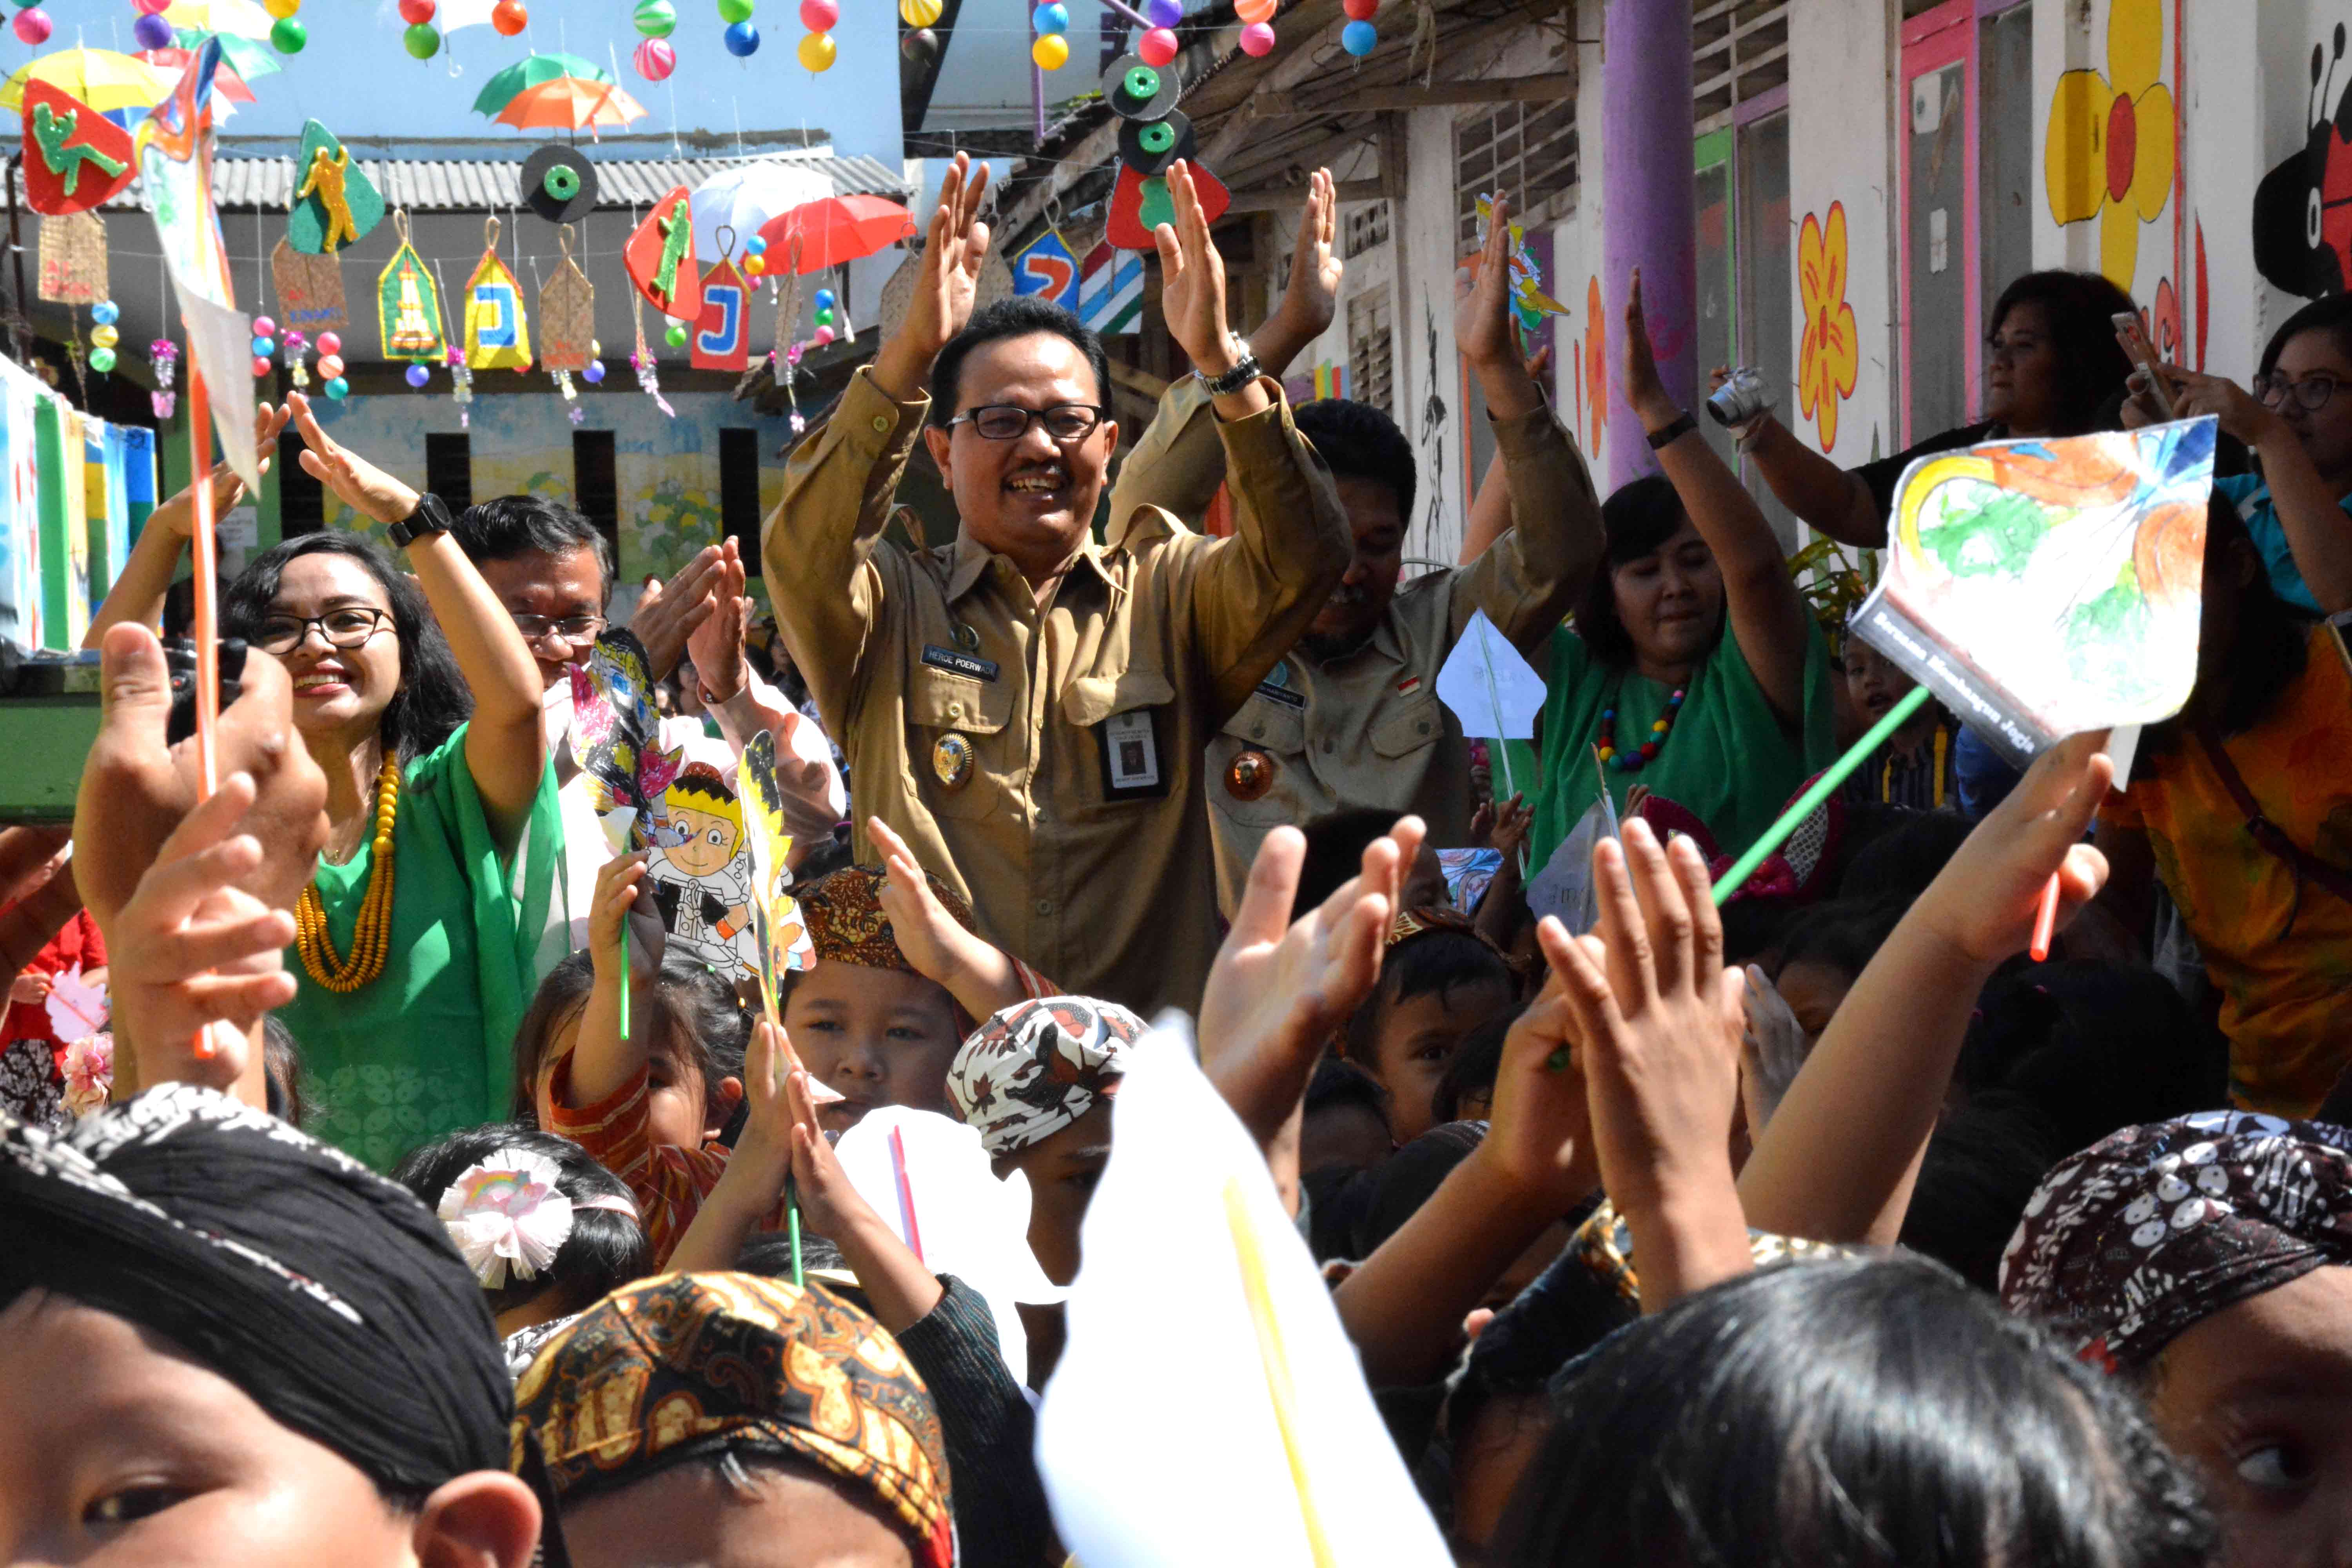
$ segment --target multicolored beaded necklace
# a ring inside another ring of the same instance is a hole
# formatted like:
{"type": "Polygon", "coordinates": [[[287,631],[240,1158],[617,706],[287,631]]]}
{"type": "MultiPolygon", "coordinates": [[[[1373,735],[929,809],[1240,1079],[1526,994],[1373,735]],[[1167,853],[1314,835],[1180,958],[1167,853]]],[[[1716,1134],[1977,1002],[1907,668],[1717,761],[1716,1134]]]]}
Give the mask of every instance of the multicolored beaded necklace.
{"type": "Polygon", "coordinates": [[[1597,741],[1598,754],[1603,764],[1617,772],[1638,772],[1654,760],[1673,727],[1687,693],[1682,689],[1675,689],[1668,698],[1663,716],[1652,723],[1652,737],[1633,752],[1620,752],[1615,744],[1618,695],[1613,692],[1601,715],[1597,741]]]}

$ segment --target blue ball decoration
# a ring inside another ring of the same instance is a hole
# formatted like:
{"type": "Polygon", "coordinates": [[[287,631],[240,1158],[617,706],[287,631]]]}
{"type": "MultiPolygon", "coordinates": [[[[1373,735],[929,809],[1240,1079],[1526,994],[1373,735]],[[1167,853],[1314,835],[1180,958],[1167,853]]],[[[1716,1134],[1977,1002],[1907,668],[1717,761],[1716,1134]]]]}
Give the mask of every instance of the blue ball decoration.
{"type": "Polygon", "coordinates": [[[347,396],[350,390],[348,381],[343,377],[339,376],[328,380],[324,386],[325,395],[331,400],[340,401],[347,396]]]}
{"type": "Polygon", "coordinates": [[[110,300],[98,301],[90,308],[93,321],[100,325],[113,325],[119,321],[120,308],[110,300]]]}
{"type": "Polygon", "coordinates": [[[592,360],[583,373],[583,380],[592,384],[599,384],[605,378],[605,370],[601,360],[592,360]]]}
{"type": "Polygon", "coordinates": [[[1343,49],[1351,56],[1363,57],[1371,54],[1379,45],[1379,33],[1376,26],[1369,20],[1352,20],[1343,26],[1340,40],[1343,49]]]}
{"type": "Polygon", "coordinates": [[[726,28],[723,36],[726,47],[730,54],[740,58],[750,57],[760,47],[760,34],[755,25],[748,20],[732,24],[726,28]]]}
{"type": "Polygon", "coordinates": [[[413,388],[423,389],[429,382],[429,372],[422,363],[412,363],[404,374],[406,383],[413,388]]]}
{"type": "Polygon", "coordinates": [[[1048,0],[1047,4],[1039,5],[1033,13],[1032,20],[1034,32],[1040,36],[1055,36],[1066,34],[1070,24],[1066,8],[1055,0],[1048,0]]]}
{"type": "Polygon", "coordinates": [[[1172,28],[1183,20],[1183,7],[1181,0],[1149,0],[1143,10],[1154,28],[1172,28]]]}
{"type": "Polygon", "coordinates": [[[257,335],[252,339],[250,346],[252,354],[257,358],[267,358],[275,353],[277,346],[273,339],[267,336],[257,335]]]}
{"type": "Polygon", "coordinates": [[[813,303],[815,308],[821,310],[830,310],[836,304],[835,295],[830,289],[821,288],[814,291],[813,303]]]}
{"type": "Polygon", "coordinates": [[[763,237],[755,235],[746,242],[744,248],[746,256],[762,256],[768,247],[767,242],[763,237]]]}

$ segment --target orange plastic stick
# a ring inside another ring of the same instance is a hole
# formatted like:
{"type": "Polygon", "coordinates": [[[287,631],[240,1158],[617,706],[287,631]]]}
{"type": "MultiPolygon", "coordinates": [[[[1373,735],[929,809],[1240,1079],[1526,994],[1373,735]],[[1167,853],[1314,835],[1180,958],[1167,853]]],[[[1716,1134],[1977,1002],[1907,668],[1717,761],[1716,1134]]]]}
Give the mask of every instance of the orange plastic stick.
{"type": "Polygon", "coordinates": [[[2036,962],[2047,961],[2053,942],[2061,893],[2059,877],[2054,873],[2047,882],[2042,891],[2030,948],[2031,956],[2036,962]]]}

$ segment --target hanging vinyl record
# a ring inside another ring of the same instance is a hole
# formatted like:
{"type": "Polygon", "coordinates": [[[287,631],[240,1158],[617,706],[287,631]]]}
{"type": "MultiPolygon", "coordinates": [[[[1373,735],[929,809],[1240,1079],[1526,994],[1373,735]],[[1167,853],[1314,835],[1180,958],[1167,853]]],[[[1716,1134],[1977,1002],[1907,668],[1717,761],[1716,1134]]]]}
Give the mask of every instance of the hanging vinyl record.
{"type": "Polygon", "coordinates": [[[551,223],[565,224],[581,221],[594,208],[599,185],[593,164],[580,150],[565,144],[548,144],[536,150],[523,165],[520,182],[521,201],[537,215],[551,223]]]}

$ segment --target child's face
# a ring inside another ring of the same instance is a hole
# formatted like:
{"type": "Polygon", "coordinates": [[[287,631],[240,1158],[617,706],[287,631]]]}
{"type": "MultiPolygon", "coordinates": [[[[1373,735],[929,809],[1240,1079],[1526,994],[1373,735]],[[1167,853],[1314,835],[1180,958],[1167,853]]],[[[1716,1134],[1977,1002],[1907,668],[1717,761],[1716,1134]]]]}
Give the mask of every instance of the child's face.
{"type": "Polygon", "coordinates": [[[1080,1262],[1081,1223],[1109,1157],[1115,1100],[1099,1100],[1078,1120],[1037,1142],[995,1162],[1000,1176],[1018,1169],[1027,1177],[1033,1199],[1029,1235],[1031,1249],[1049,1280],[1067,1286],[1076,1279],[1080,1262]]]}
{"type": "Polygon", "coordinates": [[[699,1066],[671,1028],[665,1027],[663,1037],[656,1040],[647,1060],[647,1131],[651,1143],[697,1149],[719,1135],[744,1091],[741,1080],[731,1076],[721,1079],[717,1096],[710,1096],[699,1066]]]}
{"type": "Polygon", "coordinates": [[[1501,979],[1485,979],[1402,1000],[1382,998],[1370,1060],[1361,1063],[1389,1091],[1391,1124],[1396,1144],[1402,1145],[1434,1125],[1432,1100],[1448,1062],[1467,1035],[1512,1009],[1513,998],[1509,984],[1501,979]]]}
{"type": "Polygon", "coordinates": [[[822,960],[794,980],[784,1005],[784,1024],[793,1047],[812,1075],[846,1097],[844,1101],[820,1109],[820,1117],[828,1131],[845,1131],[876,1105],[897,1105],[956,1116],[946,1089],[947,1073],[961,1043],[951,998],[943,987],[911,973],[822,960]]]}

